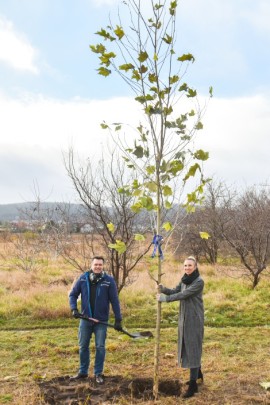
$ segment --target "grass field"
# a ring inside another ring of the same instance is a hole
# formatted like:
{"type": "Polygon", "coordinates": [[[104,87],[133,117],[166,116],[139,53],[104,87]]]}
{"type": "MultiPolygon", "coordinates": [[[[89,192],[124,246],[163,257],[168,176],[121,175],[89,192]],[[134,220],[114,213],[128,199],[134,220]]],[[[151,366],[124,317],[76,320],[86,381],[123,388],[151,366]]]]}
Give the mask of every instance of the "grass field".
{"type": "MultiPolygon", "coordinates": [[[[77,372],[78,362],[77,331],[78,321],[71,318],[68,303],[68,292],[74,279],[79,275],[64,263],[59,260],[45,266],[34,272],[29,272],[0,270],[0,404],[45,404],[39,386],[41,381],[49,381],[56,377],[71,375],[77,372]]],[[[200,393],[188,401],[189,404],[270,404],[270,392],[265,390],[259,383],[270,382],[270,295],[269,278],[265,276],[254,291],[247,279],[238,278],[238,270],[229,266],[216,268],[205,265],[199,269],[205,281],[205,291],[204,296],[206,321],[203,359],[204,383],[199,388],[200,393]]],[[[108,336],[105,375],[110,376],[119,375],[126,379],[140,377],[151,378],[153,371],[153,339],[134,340],[110,328],[108,336]]],[[[151,330],[154,334],[155,320],[155,286],[145,270],[150,264],[147,259],[137,270],[132,283],[122,291],[120,297],[125,327],[130,331],[151,330]]],[[[162,306],[162,320],[160,371],[160,378],[178,379],[183,383],[188,377],[187,370],[179,369],[176,365],[177,325],[178,303],[169,303],[162,306]]],[[[172,258],[164,262],[163,285],[176,286],[181,275],[181,267],[172,258]]],[[[163,404],[174,404],[183,402],[182,398],[166,397],[158,401],[163,404]]],[[[143,403],[130,398],[124,397],[108,403],[122,404],[143,403]]]]}

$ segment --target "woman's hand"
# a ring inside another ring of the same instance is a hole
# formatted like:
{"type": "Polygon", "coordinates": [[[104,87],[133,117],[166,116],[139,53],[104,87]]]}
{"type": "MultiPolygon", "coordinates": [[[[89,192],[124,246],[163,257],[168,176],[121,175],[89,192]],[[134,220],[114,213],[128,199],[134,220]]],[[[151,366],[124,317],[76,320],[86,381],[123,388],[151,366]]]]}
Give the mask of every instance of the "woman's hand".
{"type": "Polygon", "coordinates": [[[157,284],[156,289],[157,287],[157,289],[160,294],[163,288],[163,285],[161,284],[157,284]]]}
{"type": "Polygon", "coordinates": [[[160,302],[166,302],[167,300],[167,296],[164,294],[157,294],[156,297],[157,301],[160,302]]]}

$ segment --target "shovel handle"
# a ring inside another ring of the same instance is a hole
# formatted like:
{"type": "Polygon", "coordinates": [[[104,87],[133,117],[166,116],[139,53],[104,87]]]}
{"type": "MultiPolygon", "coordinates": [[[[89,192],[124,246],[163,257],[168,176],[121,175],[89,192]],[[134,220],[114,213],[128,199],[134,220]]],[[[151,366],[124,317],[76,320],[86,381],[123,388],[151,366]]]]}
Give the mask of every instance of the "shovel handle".
{"type": "MultiPolygon", "coordinates": [[[[87,315],[80,314],[79,317],[81,319],[88,320],[86,321],[92,322],[97,324],[98,323],[105,325],[109,327],[114,328],[114,325],[106,322],[105,321],[101,321],[97,319],[86,316],[87,315]]],[[[130,333],[123,329],[122,329],[118,332],[121,332],[129,336],[130,337],[135,338],[139,336],[131,334],[130,333]]]]}

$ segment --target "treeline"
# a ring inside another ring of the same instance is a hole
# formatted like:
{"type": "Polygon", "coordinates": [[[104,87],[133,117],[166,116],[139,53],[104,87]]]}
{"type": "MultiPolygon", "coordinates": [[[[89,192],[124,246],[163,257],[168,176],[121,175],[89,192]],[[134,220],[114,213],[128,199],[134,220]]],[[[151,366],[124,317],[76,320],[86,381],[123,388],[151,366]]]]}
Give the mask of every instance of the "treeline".
{"type": "MultiPolygon", "coordinates": [[[[120,170],[118,177],[102,185],[102,190],[86,187],[87,195],[83,196],[83,203],[80,210],[70,210],[68,204],[50,207],[34,201],[23,213],[31,225],[31,229],[23,233],[2,232],[1,236],[2,242],[7,242],[6,247],[1,253],[6,265],[29,271],[37,268],[41,262],[41,257],[56,258],[60,255],[75,268],[84,271],[88,268],[90,258],[98,251],[105,255],[111,272],[116,280],[119,291],[129,282],[132,271],[146,253],[153,248],[152,241],[155,230],[151,215],[146,211],[137,213],[130,209],[133,197],[117,193],[115,189],[122,182],[122,174],[120,170]],[[116,240],[124,241],[128,248],[122,255],[112,247],[116,240]],[[56,209],[58,220],[54,221],[56,209]],[[85,229],[78,235],[78,229],[85,229]]],[[[253,288],[257,286],[261,273],[267,269],[270,253],[270,200],[269,187],[251,187],[242,191],[236,190],[221,182],[212,182],[206,187],[204,203],[189,214],[179,205],[175,205],[169,210],[164,210],[164,221],[169,220],[174,224],[174,229],[169,234],[164,229],[162,250],[172,250],[177,257],[192,254],[200,261],[204,261],[214,264],[224,259],[239,258],[251,280],[253,288]],[[202,232],[210,235],[205,238],[200,237],[202,232]]]]}
{"type": "Polygon", "coordinates": [[[184,217],[180,226],[176,227],[175,238],[181,241],[177,248],[179,252],[191,252],[196,256],[198,260],[204,260],[212,264],[217,263],[219,259],[228,256],[237,256],[247,271],[252,281],[253,288],[259,283],[260,274],[266,269],[269,262],[270,250],[270,197],[269,186],[255,186],[247,188],[244,190],[234,189],[221,182],[213,182],[207,186],[203,205],[196,208],[195,212],[184,217]],[[200,238],[200,232],[205,232],[209,234],[209,238],[200,238]]]}

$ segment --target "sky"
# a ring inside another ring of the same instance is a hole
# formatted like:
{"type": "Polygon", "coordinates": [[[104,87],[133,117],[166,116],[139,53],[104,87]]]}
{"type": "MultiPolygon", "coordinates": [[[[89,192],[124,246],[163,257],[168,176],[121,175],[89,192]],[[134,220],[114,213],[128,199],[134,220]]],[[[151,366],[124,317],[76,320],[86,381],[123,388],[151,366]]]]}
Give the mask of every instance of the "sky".
{"type": "MultiPolygon", "coordinates": [[[[117,15],[119,0],[0,0],[0,204],[16,203],[35,200],[37,196],[44,201],[76,201],[76,195],[65,170],[63,157],[72,145],[79,157],[95,160],[106,147],[108,140],[100,127],[101,121],[114,122],[119,120],[135,124],[137,111],[131,91],[116,75],[105,78],[97,75],[98,59],[89,49],[89,45],[99,42],[95,32],[108,24],[110,15],[117,15]]],[[[204,128],[198,139],[198,146],[210,152],[210,157],[204,166],[205,173],[229,184],[244,188],[248,186],[269,183],[270,175],[270,144],[269,140],[270,128],[270,0],[181,0],[179,4],[177,30],[178,42],[182,53],[191,52],[196,60],[188,72],[190,80],[202,97],[207,97],[208,87],[213,86],[214,96],[209,103],[203,120],[204,128]]]]}

